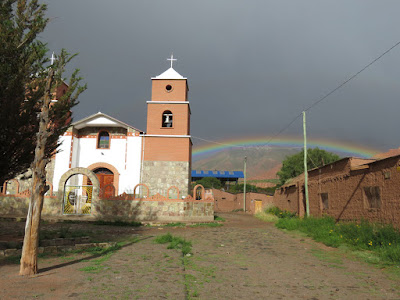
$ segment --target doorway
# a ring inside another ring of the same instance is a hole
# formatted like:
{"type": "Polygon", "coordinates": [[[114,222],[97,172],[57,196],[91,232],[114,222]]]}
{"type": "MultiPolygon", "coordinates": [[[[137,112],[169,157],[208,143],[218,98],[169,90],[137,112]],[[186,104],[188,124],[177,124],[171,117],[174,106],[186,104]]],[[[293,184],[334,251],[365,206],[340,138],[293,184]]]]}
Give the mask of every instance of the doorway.
{"type": "MultiPolygon", "coordinates": [[[[98,168],[93,170],[93,171],[96,175],[99,181],[100,185],[100,195],[105,198],[113,197],[115,192],[114,179],[114,175],[112,171],[107,168],[98,168]]],[[[89,179],[88,184],[88,185],[92,185],[89,179]]]]}

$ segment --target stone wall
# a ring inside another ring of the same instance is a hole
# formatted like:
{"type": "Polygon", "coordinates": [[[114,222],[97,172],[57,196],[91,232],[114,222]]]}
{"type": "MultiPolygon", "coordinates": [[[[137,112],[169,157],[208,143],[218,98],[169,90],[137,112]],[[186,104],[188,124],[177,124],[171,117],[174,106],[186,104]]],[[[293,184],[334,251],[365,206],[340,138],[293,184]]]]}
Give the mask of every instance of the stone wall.
{"type": "MultiPolygon", "coordinates": [[[[214,219],[214,199],[210,193],[206,193],[200,184],[194,190],[200,189],[201,200],[196,200],[196,191],[192,197],[186,193],[184,200],[180,198],[174,186],[168,187],[162,196],[158,193],[152,196],[146,194],[146,198],[137,198],[133,195],[124,194],[103,199],[99,198],[99,182],[95,174],[91,171],[85,168],[73,168],[62,175],[59,184],[57,196],[45,197],[42,213],[42,217],[72,220],[74,219],[90,221],[97,220],[107,220],[114,221],[118,220],[129,221],[140,221],[165,223],[172,222],[212,222],[214,219]],[[86,203],[90,209],[88,214],[74,214],[71,212],[67,215],[63,214],[64,188],[65,184],[70,177],[77,174],[83,174],[89,177],[93,184],[91,202],[86,203]],[[177,199],[168,199],[174,196],[177,199]]],[[[0,194],[0,217],[26,217],[29,205],[29,190],[23,193],[12,195],[0,194]]]]}
{"type": "Polygon", "coordinates": [[[174,186],[178,187],[181,195],[185,196],[189,194],[190,177],[190,166],[189,162],[173,161],[143,161],[143,165],[142,182],[148,186],[150,190],[150,195],[160,194],[165,196],[169,187],[174,186]]]}
{"type": "MultiPolygon", "coordinates": [[[[26,217],[27,215],[29,204],[29,197],[18,196],[10,195],[0,195],[0,215],[4,217],[26,217]]],[[[57,197],[49,197],[45,196],[44,201],[42,213],[43,216],[52,216],[61,215],[62,209],[62,202],[58,201],[57,197]]]]}
{"type": "MultiPolygon", "coordinates": [[[[214,219],[214,205],[213,200],[194,200],[190,199],[186,200],[145,199],[125,200],[112,198],[110,199],[100,199],[92,203],[92,213],[89,215],[62,215],[62,201],[54,197],[45,197],[42,214],[44,218],[68,219],[91,220],[104,220],[115,221],[119,220],[126,221],[138,221],[168,223],[169,222],[212,222],[214,219]]],[[[29,205],[29,197],[6,196],[0,195],[0,217],[18,217],[22,218],[26,217],[29,205]]]]}

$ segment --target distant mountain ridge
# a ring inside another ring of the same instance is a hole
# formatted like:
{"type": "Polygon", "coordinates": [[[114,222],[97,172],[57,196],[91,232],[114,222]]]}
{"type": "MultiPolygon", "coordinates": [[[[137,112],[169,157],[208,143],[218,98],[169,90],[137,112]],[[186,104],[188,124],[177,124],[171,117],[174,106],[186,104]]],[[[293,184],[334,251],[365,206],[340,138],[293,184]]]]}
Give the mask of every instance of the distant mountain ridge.
{"type": "Polygon", "coordinates": [[[288,156],[298,153],[301,150],[297,148],[285,148],[263,147],[250,147],[245,149],[237,148],[226,150],[204,157],[194,157],[193,162],[192,169],[197,170],[211,170],[234,171],[238,171],[243,170],[244,164],[244,157],[247,156],[247,176],[249,180],[257,180],[272,179],[276,178],[276,172],[280,170],[281,162],[288,156]]]}

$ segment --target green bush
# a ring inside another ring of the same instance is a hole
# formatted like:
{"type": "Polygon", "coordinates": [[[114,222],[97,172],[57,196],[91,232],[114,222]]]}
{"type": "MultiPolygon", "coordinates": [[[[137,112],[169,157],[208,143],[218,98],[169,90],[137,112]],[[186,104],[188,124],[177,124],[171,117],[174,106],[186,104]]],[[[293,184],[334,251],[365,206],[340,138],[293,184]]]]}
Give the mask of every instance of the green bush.
{"type": "Polygon", "coordinates": [[[266,213],[269,213],[275,215],[279,218],[292,218],[296,217],[296,214],[288,211],[279,209],[278,207],[273,206],[266,209],[266,213]]]}

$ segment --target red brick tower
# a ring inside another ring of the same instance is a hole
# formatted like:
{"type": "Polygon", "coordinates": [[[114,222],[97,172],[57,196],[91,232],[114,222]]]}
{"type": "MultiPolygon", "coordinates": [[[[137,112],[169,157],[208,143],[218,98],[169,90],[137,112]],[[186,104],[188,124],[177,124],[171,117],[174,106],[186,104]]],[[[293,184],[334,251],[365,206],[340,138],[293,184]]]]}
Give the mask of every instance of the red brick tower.
{"type": "Polygon", "coordinates": [[[152,78],[152,94],[151,101],[148,101],[147,118],[147,132],[144,138],[143,146],[144,150],[142,177],[142,182],[149,186],[151,195],[158,193],[165,196],[168,188],[172,186],[178,187],[182,196],[188,195],[191,175],[191,167],[192,145],[190,134],[190,109],[189,102],[187,98],[188,92],[187,78],[183,77],[172,68],[173,56],[171,56],[171,67],[166,71],[160,75],[152,78]]]}

